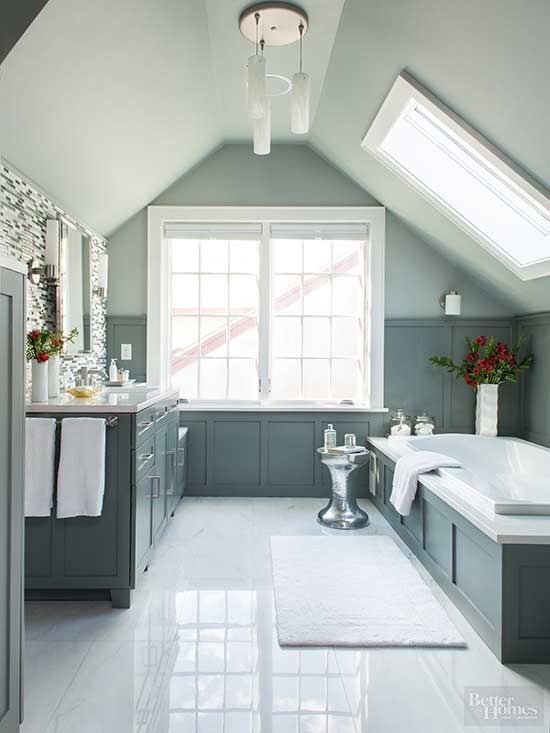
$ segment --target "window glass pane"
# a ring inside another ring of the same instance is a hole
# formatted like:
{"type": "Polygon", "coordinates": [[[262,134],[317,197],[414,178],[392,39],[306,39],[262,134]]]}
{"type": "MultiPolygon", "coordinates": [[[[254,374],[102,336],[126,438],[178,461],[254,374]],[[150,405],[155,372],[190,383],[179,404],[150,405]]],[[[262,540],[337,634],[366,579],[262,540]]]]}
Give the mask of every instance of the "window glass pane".
{"type": "Polygon", "coordinates": [[[258,324],[256,318],[252,316],[242,316],[244,317],[231,318],[229,326],[229,355],[243,357],[247,356],[257,358],[258,356],[258,324]]]}
{"type": "Polygon", "coordinates": [[[362,336],[359,319],[335,317],[332,322],[333,323],[332,340],[332,356],[361,358],[362,353],[362,336]]]}
{"type": "Polygon", "coordinates": [[[211,315],[226,314],[228,306],[228,298],[227,277],[224,275],[205,275],[201,277],[201,287],[200,291],[201,301],[201,313],[211,315]]]}
{"type": "Polygon", "coordinates": [[[182,397],[189,399],[196,399],[198,396],[198,360],[194,358],[179,357],[173,354],[172,367],[172,383],[174,388],[179,389],[182,397]]]}
{"type": "Polygon", "coordinates": [[[331,326],[329,318],[314,318],[308,317],[303,319],[303,353],[304,357],[329,357],[331,349],[331,326]]]}
{"type": "Polygon", "coordinates": [[[227,363],[226,359],[200,359],[200,396],[204,399],[217,399],[226,397],[227,363]]]}
{"type": "Polygon", "coordinates": [[[272,398],[276,400],[286,400],[299,399],[301,396],[301,372],[299,359],[275,359],[273,365],[272,388],[272,398]]]}
{"type": "Polygon", "coordinates": [[[333,280],[333,296],[332,311],[334,315],[339,315],[360,316],[361,312],[360,308],[361,304],[362,296],[361,282],[359,277],[351,276],[335,276],[333,280]]]}
{"type": "Polygon", "coordinates": [[[327,240],[322,240],[304,240],[304,272],[308,273],[319,272],[330,272],[331,264],[331,242],[327,240]]]}
{"type": "Polygon", "coordinates": [[[288,317],[280,317],[274,319],[273,348],[273,355],[276,357],[288,356],[289,357],[298,357],[302,355],[302,326],[300,318],[288,317]]]}
{"type": "Polygon", "coordinates": [[[199,277],[195,275],[174,275],[172,279],[172,311],[174,315],[181,315],[194,313],[198,313],[199,291],[199,277]]]}
{"type": "Polygon", "coordinates": [[[235,315],[244,314],[250,315],[256,313],[258,301],[258,282],[256,277],[252,275],[231,275],[229,281],[230,285],[230,312],[235,315]]]}
{"type": "Polygon", "coordinates": [[[277,275],[274,279],[274,290],[273,309],[274,315],[287,315],[300,314],[302,310],[301,289],[301,283],[302,279],[300,275],[277,275]]]}
{"type": "Polygon", "coordinates": [[[230,241],[230,271],[234,273],[246,273],[259,274],[259,246],[257,241],[236,241],[230,241]]]}
{"type": "Polygon", "coordinates": [[[302,272],[302,240],[280,239],[275,239],[272,243],[274,270],[277,273],[297,273],[302,272]]]}
{"type": "Polygon", "coordinates": [[[199,244],[198,240],[179,239],[171,240],[172,248],[172,272],[199,272],[199,244]]]}
{"type": "Polygon", "coordinates": [[[322,275],[310,275],[305,278],[304,285],[304,315],[329,315],[331,310],[331,277],[322,275]]]}
{"type": "Polygon", "coordinates": [[[228,242],[224,240],[201,240],[201,272],[227,272],[228,268],[228,242]]]}
{"type": "Polygon", "coordinates": [[[188,356],[198,350],[199,319],[196,317],[175,317],[172,321],[172,347],[173,351],[185,352],[188,356]]]}
{"type": "Polygon", "coordinates": [[[330,363],[328,359],[303,359],[303,395],[305,399],[321,399],[326,398],[330,393],[330,363]]]}
{"type": "Polygon", "coordinates": [[[332,393],[334,398],[341,399],[360,399],[362,394],[361,375],[358,361],[354,360],[334,359],[332,363],[332,393]]]}
{"type": "Polygon", "coordinates": [[[338,240],[333,242],[333,271],[336,273],[362,274],[363,270],[363,247],[361,242],[357,241],[338,240]]]}
{"type": "Polygon", "coordinates": [[[254,400],[258,398],[258,380],[257,363],[255,359],[229,359],[229,382],[228,399],[235,399],[254,400]]]}
{"type": "Polygon", "coordinates": [[[225,356],[227,353],[227,319],[220,317],[201,317],[200,322],[200,344],[202,356],[214,357],[225,356]]]}

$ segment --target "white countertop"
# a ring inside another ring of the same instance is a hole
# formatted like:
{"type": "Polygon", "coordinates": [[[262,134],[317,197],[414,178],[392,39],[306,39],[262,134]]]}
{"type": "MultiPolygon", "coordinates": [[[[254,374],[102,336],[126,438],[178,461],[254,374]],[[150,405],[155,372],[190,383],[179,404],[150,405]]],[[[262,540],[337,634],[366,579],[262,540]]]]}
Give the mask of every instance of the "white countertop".
{"type": "Polygon", "coordinates": [[[180,404],[180,410],[184,412],[285,412],[293,412],[336,413],[340,412],[361,413],[385,413],[389,412],[389,408],[373,408],[365,406],[353,404],[349,405],[336,403],[330,404],[312,405],[287,403],[289,404],[236,403],[232,404],[224,403],[199,403],[191,401],[191,402],[180,404]]]}
{"type": "MultiPolygon", "coordinates": [[[[431,491],[494,541],[500,544],[550,544],[550,516],[507,515],[497,514],[490,517],[471,506],[468,502],[461,498],[460,494],[449,484],[449,480],[440,476],[436,473],[421,475],[419,482],[431,491]]],[[[379,450],[395,462],[403,455],[409,452],[404,444],[398,439],[369,437],[367,442],[379,450]]]]}
{"type": "Polygon", "coordinates": [[[92,398],[75,398],[67,394],[38,403],[28,402],[26,406],[26,413],[85,413],[89,412],[98,413],[136,413],[163,400],[178,399],[178,390],[162,390],[158,388],[131,388],[127,389],[121,388],[120,390],[100,393],[92,398]]]}

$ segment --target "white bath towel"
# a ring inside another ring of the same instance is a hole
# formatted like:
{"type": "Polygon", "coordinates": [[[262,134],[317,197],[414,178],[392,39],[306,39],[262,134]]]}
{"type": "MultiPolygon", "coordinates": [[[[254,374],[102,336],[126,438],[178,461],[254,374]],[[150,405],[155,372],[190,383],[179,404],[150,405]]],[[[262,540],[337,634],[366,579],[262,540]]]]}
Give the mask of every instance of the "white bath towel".
{"type": "Polygon", "coordinates": [[[100,516],[102,510],[105,480],[105,434],[106,426],[104,418],[64,418],[62,422],[61,445],[57,487],[57,518],[64,518],[80,516],[100,516]]]}
{"type": "Polygon", "coordinates": [[[462,467],[459,461],[446,455],[429,451],[419,451],[405,455],[398,459],[394,472],[392,492],[390,497],[390,501],[402,516],[408,516],[416,494],[419,474],[427,473],[441,467],[462,467]]]}
{"type": "Polygon", "coordinates": [[[25,517],[45,517],[50,516],[53,500],[55,445],[55,430],[56,422],[54,418],[26,418],[25,471],[25,517]]]}

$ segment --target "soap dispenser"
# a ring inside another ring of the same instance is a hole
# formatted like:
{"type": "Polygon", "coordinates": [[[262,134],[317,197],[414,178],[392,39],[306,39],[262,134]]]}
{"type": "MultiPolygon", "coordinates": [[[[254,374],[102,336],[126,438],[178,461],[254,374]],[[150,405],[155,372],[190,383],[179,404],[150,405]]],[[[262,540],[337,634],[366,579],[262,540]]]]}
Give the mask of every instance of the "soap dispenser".
{"type": "Polygon", "coordinates": [[[109,369],[109,381],[113,382],[117,382],[118,380],[118,371],[116,361],[114,358],[111,361],[109,369]]]}
{"type": "Polygon", "coordinates": [[[324,432],[324,446],[325,450],[329,450],[335,448],[337,443],[337,434],[333,427],[333,424],[329,424],[327,428],[324,432]]]}

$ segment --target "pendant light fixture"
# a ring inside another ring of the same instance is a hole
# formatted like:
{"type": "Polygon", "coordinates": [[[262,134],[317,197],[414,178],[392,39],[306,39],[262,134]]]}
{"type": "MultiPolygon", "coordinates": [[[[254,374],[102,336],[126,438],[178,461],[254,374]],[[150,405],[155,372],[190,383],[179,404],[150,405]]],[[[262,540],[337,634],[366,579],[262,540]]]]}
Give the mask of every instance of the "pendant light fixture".
{"type": "Polygon", "coordinates": [[[309,130],[310,83],[310,78],[308,74],[304,73],[302,69],[303,59],[302,45],[304,28],[303,24],[300,24],[299,29],[300,34],[299,47],[299,72],[294,74],[292,82],[291,113],[291,131],[295,134],[306,134],[309,130]]]}
{"type": "Polygon", "coordinates": [[[254,152],[259,155],[270,154],[271,112],[270,98],[284,95],[292,91],[291,106],[291,132],[297,134],[308,133],[309,127],[310,77],[302,70],[303,38],[309,27],[308,15],[299,7],[287,2],[261,2],[248,7],[240,14],[239,25],[241,32],[247,39],[255,44],[255,54],[249,57],[248,64],[247,114],[253,125],[254,152]],[[266,70],[266,61],[264,50],[266,46],[285,46],[299,41],[299,70],[291,80],[278,74],[268,74],[266,70]],[[278,92],[273,89],[274,84],[279,86],[278,92]]]}
{"type": "Polygon", "coordinates": [[[248,118],[255,120],[263,118],[266,113],[267,102],[266,91],[266,79],[265,58],[263,54],[263,42],[262,45],[262,54],[259,53],[259,29],[260,13],[257,11],[254,15],[256,25],[255,46],[255,54],[249,57],[248,62],[248,118]]]}

